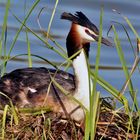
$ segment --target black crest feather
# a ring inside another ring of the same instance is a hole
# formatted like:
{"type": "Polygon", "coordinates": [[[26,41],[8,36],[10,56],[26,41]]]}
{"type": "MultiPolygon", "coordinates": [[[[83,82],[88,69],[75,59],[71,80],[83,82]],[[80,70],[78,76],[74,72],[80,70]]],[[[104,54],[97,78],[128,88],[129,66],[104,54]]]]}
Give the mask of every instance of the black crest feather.
{"type": "Polygon", "coordinates": [[[63,19],[68,20],[72,22],[80,25],[86,27],[90,29],[98,35],[99,34],[99,30],[98,29],[85,15],[81,12],[76,12],[74,15],[70,13],[64,12],[63,14],[62,12],[61,19],[63,19]]]}

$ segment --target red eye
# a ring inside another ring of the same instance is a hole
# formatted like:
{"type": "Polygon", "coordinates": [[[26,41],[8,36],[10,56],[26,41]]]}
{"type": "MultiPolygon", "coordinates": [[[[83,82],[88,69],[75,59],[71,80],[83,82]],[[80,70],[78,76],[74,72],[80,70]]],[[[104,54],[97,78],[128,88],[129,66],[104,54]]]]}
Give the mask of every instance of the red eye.
{"type": "Polygon", "coordinates": [[[85,31],[87,34],[91,34],[90,33],[88,29],[85,29],[85,31]]]}

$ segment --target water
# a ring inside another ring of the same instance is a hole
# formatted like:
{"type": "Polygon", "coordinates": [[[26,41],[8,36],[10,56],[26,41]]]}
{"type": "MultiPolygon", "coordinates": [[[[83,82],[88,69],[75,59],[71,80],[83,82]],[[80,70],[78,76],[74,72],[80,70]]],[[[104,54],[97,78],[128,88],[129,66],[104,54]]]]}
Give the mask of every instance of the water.
{"type": "MultiPolygon", "coordinates": [[[[58,43],[65,48],[65,41],[68,31],[70,27],[70,22],[64,21],[60,19],[61,13],[65,11],[73,13],[76,11],[81,11],[86,14],[93,23],[97,26],[99,25],[99,21],[101,5],[105,6],[104,7],[103,28],[103,34],[106,38],[106,34],[109,28],[112,23],[112,21],[116,21],[123,24],[126,27],[129,34],[132,42],[136,50],[136,39],[126,22],[121,16],[113,12],[112,9],[116,9],[129,19],[138,33],[140,32],[140,15],[139,17],[140,9],[140,2],[137,0],[130,1],[126,0],[119,0],[115,1],[111,0],[74,0],[76,1],[70,0],[66,0],[64,1],[60,1],[57,7],[56,13],[51,26],[51,34],[58,36],[60,38],[54,38],[58,43]]],[[[46,30],[48,25],[55,2],[55,0],[42,0],[34,10],[27,22],[27,26],[32,29],[36,30],[40,30],[37,22],[37,18],[38,14],[42,7],[46,7],[46,10],[43,11],[40,17],[40,22],[42,27],[46,30]]],[[[64,59],[52,51],[45,48],[43,43],[33,35],[29,32],[29,38],[31,45],[31,52],[38,55],[42,56],[51,61],[62,62],[64,59]]],[[[99,75],[113,86],[119,90],[121,89],[125,81],[125,77],[122,70],[100,70],[99,75]]],[[[101,49],[101,54],[100,65],[105,66],[121,66],[121,64],[115,47],[113,48],[103,46],[101,49]]],[[[123,29],[118,25],[116,25],[117,31],[118,32],[125,58],[128,66],[132,66],[134,60],[134,56],[126,35],[123,29]]],[[[11,0],[11,5],[10,10],[21,20],[25,19],[25,15],[31,6],[35,1],[31,0],[30,1],[24,0],[21,1],[17,0],[11,0]],[[25,2],[26,4],[26,10],[25,7],[25,2]]],[[[8,19],[8,31],[7,46],[8,50],[10,46],[18,29],[21,25],[14,17],[10,11],[8,19]]],[[[27,49],[26,36],[24,31],[21,32],[12,52],[11,55],[12,56],[20,54],[27,53],[27,49]]],[[[27,67],[29,63],[20,61],[10,61],[7,66],[7,72],[17,68],[27,67]]],[[[140,90],[139,79],[140,81],[140,75],[137,69],[132,77],[135,90],[140,90]]],[[[91,43],[90,63],[94,65],[96,55],[97,43],[91,43]]],[[[5,7],[5,0],[0,2],[0,27],[2,26],[5,7]]],[[[47,64],[33,63],[33,66],[47,66],[47,64]]],[[[98,90],[101,90],[104,95],[108,95],[106,91],[99,87],[98,86],[98,90]]],[[[110,33],[110,36],[113,36],[113,33],[110,33]]],[[[42,36],[39,32],[38,35],[42,36]]],[[[113,42],[113,39],[110,40],[113,42]]],[[[1,33],[1,27],[0,30],[1,33]]]]}

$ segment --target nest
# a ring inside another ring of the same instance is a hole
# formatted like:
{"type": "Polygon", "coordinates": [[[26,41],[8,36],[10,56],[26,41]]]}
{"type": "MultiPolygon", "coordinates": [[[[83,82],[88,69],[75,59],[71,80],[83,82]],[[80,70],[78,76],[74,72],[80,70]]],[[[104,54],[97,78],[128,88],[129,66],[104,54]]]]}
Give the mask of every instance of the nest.
{"type": "MultiPolygon", "coordinates": [[[[48,112],[46,113],[27,115],[20,113],[18,113],[18,117],[19,121],[18,125],[15,125],[15,124],[11,122],[11,116],[7,115],[6,121],[5,132],[5,139],[8,140],[14,139],[19,140],[29,140],[38,139],[38,140],[43,138],[47,140],[83,140],[84,138],[84,130],[79,123],[69,119],[64,119],[61,114],[52,112],[48,112]]],[[[108,104],[108,102],[105,103],[101,101],[101,106],[98,119],[96,130],[95,140],[101,140],[99,139],[106,140],[126,140],[124,139],[132,140],[135,138],[135,134],[137,130],[137,126],[134,125],[134,122],[137,122],[137,117],[133,118],[133,127],[130,123],[130,119],[128,115],[122,111],[116,111],[112,109],[111,105],[106,105],[106,103],[108,104]]],[[[2,124],[2,118],[0,123],[2,124]]]]}
{"type": "Polygon", "coordinates": [[[7,123],[6,130],[6,139],[9,140],[14,136],[15,139],[20,140],[30,140],[37,139],[39,140],[43,138],[43,137],[48,140],[73,140],[77,139],[80,140],[83,136],[84,134],[81,129],[77,124],[72,121],[65,120],[61,118],[61,115],[54,113],[50,112],[50,113],[45,114],[45,116],[40,115],[34,116],[25,116],[20,117],[20,120],[18,125],[15,125],[11,127],[10,123],[7,123]]]}

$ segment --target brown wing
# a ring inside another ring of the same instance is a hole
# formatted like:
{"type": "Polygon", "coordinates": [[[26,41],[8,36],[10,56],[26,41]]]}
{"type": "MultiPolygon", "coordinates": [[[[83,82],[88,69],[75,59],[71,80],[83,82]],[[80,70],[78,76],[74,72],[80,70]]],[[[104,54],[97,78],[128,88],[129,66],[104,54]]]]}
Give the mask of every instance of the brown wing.
{"type": "MultiPolygon", "coordinates": [[[[52,78],[55,74],[55,81],[60,85],[67,91],[69,92],[74,91],[75,87],[74,82],[74,76],[70,74],[63,71],[58,71],[50,69],[44,68],[25,68],[23,69],[18,69],[8,74],[7,74],[0,79],[0,92],[4,93],[6,95],[10,98],[11,98],[14,104],[16,105],[23,106],[22,102],[25,102],[25,104],[29,102],[30,103],[34,106],[34,104],[41,104],[41,102],[45,97],[48,92],[49,92],[49,94],[53,100],[57,100],[55,95],[56,93],[60,96],[64,97],[64,93],[63,95],[60,90],[53,84],[52,85],[50,76],[52,76],[52,78]],[[51,96],[50,94],[51,92],[51,96]]],[[[9,100],[2,95],[0,97],[1,104],[5,105],[8,101],[9,100]]]]}

